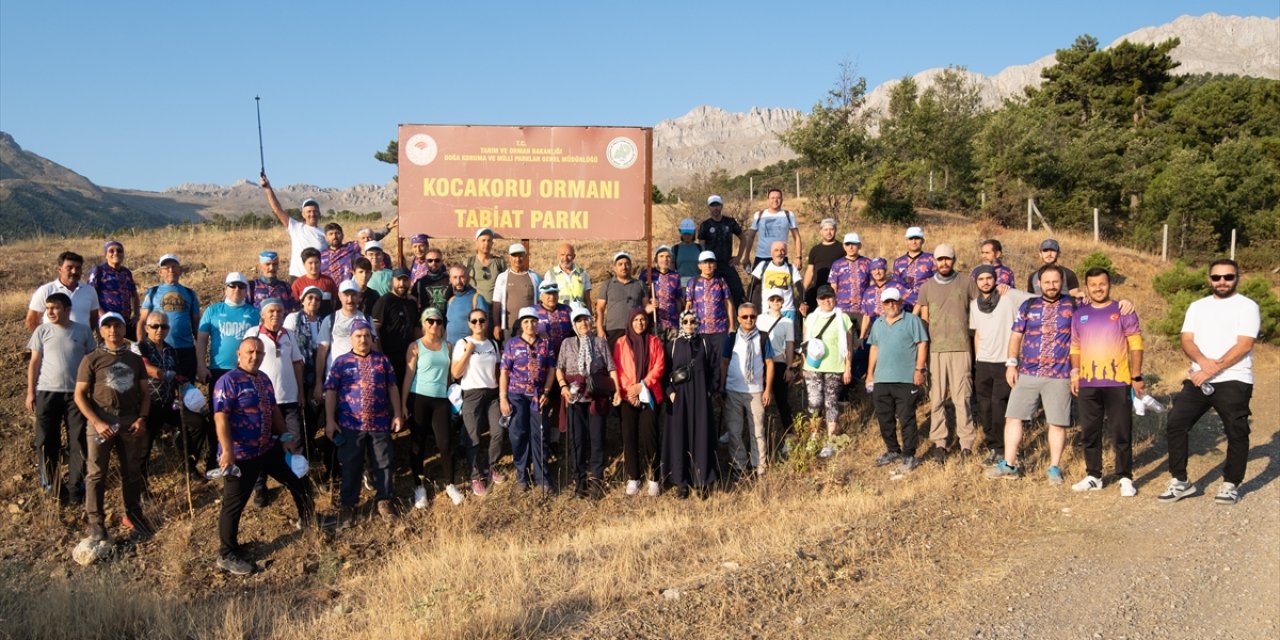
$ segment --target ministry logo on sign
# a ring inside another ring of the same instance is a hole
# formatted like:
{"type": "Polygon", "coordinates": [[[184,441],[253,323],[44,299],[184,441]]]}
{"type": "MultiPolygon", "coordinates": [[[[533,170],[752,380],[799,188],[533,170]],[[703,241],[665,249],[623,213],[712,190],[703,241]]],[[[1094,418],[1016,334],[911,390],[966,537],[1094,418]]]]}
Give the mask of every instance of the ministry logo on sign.
{"type": "Polygon", "coordinates": [[[626,137],[617,137],[610,141],[607,146],[605,155],[611,165],[618,169],[624,169],[628,168],[634,164],[638,157],[638,150],[636,144],[630,139],[626,137]]]}
{"type": "Polygon", "coordinates": [[[437,142],[430,135],[424,134],[416,134],[409,139],[405,150],[407,159],[414,164],[420,166],[425,166],[431,163],[436,157],[438,150],[437,142]]]}

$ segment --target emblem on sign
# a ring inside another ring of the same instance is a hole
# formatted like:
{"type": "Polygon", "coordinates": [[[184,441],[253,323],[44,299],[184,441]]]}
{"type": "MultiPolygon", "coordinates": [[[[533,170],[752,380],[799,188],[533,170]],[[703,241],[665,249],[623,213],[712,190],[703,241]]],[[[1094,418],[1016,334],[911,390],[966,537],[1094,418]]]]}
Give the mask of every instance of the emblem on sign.
{"type": "Polygon", "coordinates": [[[420,166],[425,166],[431,163],[436,157],[438,150],[437,142],[430,135],[424,134],[416,134],[409,139],[406,148],[406,156],[411,163],[420,166]]]}
{"type": "Polygon", "coordinates": [[[606,157],[609,163],[614,167],[618,169],[625,169],[630,167],[638,159],[638,150],[636,144],[630,139],[626,137],[617,137],[610,141],[606,149],[606,157]]]}

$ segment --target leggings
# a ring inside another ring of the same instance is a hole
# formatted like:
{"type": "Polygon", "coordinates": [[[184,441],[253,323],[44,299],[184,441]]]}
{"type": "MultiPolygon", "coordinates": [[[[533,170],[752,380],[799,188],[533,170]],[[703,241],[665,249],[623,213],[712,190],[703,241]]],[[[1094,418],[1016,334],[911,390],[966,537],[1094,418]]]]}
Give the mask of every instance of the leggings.
{"type": "Polygon", "coordinates": [[[454,456],[450,417],[450,401],[446,398],[429,397],[411,393],[410,398],[411,417],[410,426],[410,469],[419,485],[425,482],[424,461],[426,457],[428,436],[432,435],[443,468],[444,484],[454,484],[454,456]]]}

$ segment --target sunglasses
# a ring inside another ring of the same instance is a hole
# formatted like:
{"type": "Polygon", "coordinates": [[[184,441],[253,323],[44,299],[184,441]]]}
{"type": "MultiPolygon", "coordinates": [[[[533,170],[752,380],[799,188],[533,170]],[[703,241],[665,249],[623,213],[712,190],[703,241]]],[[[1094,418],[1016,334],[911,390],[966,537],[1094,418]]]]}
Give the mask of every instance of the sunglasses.
{"type": "Polygon", "coordinates": [[[1210,280],[1214,282],[1224,281],[1231,282],[1236,280],[1236,274],[1214,274],[1209,276],[1210,280]]]}
{"type": "Polygon", "coordinates": [[[682,321],[681,322],[682,325],[696,325],[698,324],[698,320],[694,319],[687,319],[682,321]]]}
{"type": "Polygon", "coordinates": [[[425,320],[425,323],[429,325],[436,325],[441,324],[441,320],[433,318],[429,318],[425,320]]]}
{"type": "Polygon", "coordinates": [[[475,325],[479,325],[486,324],[487,320],[483,318],[474,318],[469,320],[469,324],[475,325]]]}
{"type": "Polygon", "coordinates": [[[167,324],[147,324],[148,328],[156,330],[169,330],[170,326],[167,324]]]}
{"type": "Polygon", "coordinates": [[[739,318],[741,320],[753,320],[757,318],[757,315],[740,315],[739,318]]]}
{"type": "Polygon", "coordinates": [[[431,264],[439,263],[442,261],[438,259],[429,259],[429,258],[425,260],[426,263],[431,264]]]}
{"type": "Polygon", "coordinates": [[[226,288],[237,288],[242,289],[247,288],[245,284],[241,283],[228,283],[226,288]]]}

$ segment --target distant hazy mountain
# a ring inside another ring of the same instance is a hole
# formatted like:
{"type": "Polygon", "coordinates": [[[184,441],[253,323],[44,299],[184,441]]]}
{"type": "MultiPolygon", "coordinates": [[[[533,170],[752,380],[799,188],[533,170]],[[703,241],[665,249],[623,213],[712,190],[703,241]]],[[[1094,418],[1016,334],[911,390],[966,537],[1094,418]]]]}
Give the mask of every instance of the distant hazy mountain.
{"type": "MultiPolygon", "coordinates": [[[[794,157],[794,154],[775,139],[802,113],[789,109],[753,109],[747,113],[729,113],[714,107],[701,106],[676,119],[663,121],[655,127],[654,180],[664,190],[682,183],[695,174],[722,168],[734,175],[794,157]]],[[[1150,45],[1178,36],[1182,43],[1170,55],[1181,64],[1175,72],[1182,74],[1219,73],[1280,79],[1280,19],[1260,17],[1229,17],[1210,13],[1199,17],[1183,16],[1168,24],[1140,29],[1116,39],[1111,46],[1123,40],[1150,45]]],[[[1035,62],[1009,67],[990,77],[968,72],[979,87],[985,107],[998,107],[1006,98],[1021,94],[1026,86],[1038,86],[1042,81],[1041,70],[1055,63],[1053,50],[1035,62]]],[[[899,79],[880,84],[867,94],[867,107],[882,115],[887,109],[890,91],[899,79]]],[[[930,86],[942,69],[929,69],[913,76],[922,92],[930,86]]],[[[1054,49],[1070,47],[1071,42],[1046,43],[1054,49]]]]}
{"type": "Polygon", "coordinates": [[[180,206],[160,206],[156,203],[143,204],[123,198],[99,187],[88,179],[56,163],[21,148],[9,134],[0,131],[0,235],[9,239],[44,232],[58,235],[110,230],[131,226],[150,227],[200,218],[192,208],[180,206]]]}

